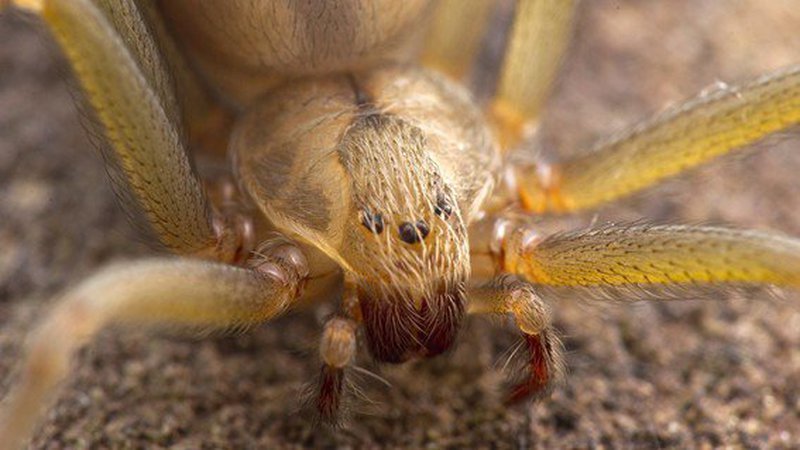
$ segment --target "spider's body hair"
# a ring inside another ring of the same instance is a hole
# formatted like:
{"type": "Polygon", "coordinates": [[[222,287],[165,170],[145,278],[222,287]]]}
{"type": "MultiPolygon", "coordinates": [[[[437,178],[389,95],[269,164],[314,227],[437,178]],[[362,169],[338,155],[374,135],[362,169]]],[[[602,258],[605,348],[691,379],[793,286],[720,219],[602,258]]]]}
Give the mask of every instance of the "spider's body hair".
{"type": "Polygon", "coordinates": [[[242,185],[275,228],[305,243],[311,253],[324,254],[311,259],[312,274],[340,267],[356,284],[370,348],[378,359],[399,362],[416,355],[434,355],[447,349],[455,338],[465,309],[465,287],[471,266],[466,229],[492,191],[500,159],[479,111],[466,95],[441,78],[419,69],[395,67],[363,74],[290,83],[272,93],[263,103],[251,110],[234,135],[232,149],[242,185]],[[427,227],[426,234],[413,243],[400,237],[403,224],[427,227]],[[369,227],[364,218],[380,221],[379,229],[369,227]]]}

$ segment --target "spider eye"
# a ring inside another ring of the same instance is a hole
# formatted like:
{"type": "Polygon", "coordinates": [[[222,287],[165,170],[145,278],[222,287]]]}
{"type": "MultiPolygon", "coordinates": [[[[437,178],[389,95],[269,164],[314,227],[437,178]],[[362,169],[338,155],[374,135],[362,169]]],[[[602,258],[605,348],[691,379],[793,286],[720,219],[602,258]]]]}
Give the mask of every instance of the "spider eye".
{"type": "Polygon", "coordinates": [[[448,219],[452,213],[452,207],[443,194],[439,194],[437,197],[437,201],[434,207],[434,213],[438,216],[444,219],[448,219]]]}
{"type": "Polygon", "coordinates": [[[374,214],[366,210],[362,212],[362,224],[369,230],[376,234],[382,233],[384,226],[383,216],[379,213],[374,214]]]}

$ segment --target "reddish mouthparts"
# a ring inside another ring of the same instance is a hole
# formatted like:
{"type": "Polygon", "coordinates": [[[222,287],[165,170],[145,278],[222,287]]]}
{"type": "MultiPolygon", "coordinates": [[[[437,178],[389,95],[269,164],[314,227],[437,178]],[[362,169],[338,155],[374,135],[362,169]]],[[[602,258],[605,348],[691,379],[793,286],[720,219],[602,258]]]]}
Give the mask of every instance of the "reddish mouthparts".
{"type": "Polygon", "coordinates": [[[359,292],[359,301],[363,318],[366,338],[371,354],[379,361],[393,363],[401,363],[413,357],[431,357],[442,353],[450,348],[456,340],[465,311],[465,296],[463,288],[459,287],[453,289],[443,290],[435,295],[423,299],[418,310],[411,300],[402,296],[377,297],[364,292],[359,292]]]}

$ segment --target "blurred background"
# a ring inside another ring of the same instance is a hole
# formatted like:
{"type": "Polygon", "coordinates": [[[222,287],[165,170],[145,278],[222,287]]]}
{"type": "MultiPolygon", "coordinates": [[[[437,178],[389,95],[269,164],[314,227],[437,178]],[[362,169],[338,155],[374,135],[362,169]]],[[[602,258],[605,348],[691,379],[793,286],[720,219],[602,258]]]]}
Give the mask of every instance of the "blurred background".
{"type": "MultiPolygon", "coordinates": [[[[685,302],[596,308],[562,299],[555,301],[557,324],[564,335],[570,371],[567,385],[556,389],[552,397],[532,406],[508,409],[502,405],[502,357],[514,343],[514,334],[500,321],[470,319],[458,348],[447,358],[376,368],[361,354],[359,363],[390,381],[391,389],[363,375],[356,381],[365,398],[354,402],[348,427],[335,431],[313,426],[307,413],[298,414],[298,395],[318,371],[316,343],[326,309],[293,314],[243,336],[195,340],[153,336],[137,331],[105,332],[79,356],[73,376],[34,440],[34,448],[222,448],[382,447],[561,448],[712,448],[716,447],[793,448],[800,446],[800,305],[798,295],[775,299],[763,294],[717,302],[685,302]]],[[[53,305],[49,297],[109,261],[148,254],[115,202],[99,156],[87,141],[64,81],[68,73],[64,60],[39,24],[17,13],[0,15],[0,393],[5,393],[26,332],[53,305]]],[[[647,115],[721,82],[732,84],[800,61],[800,11],[795,0],[704,0],[636,1],[584,0],[572,48],[543,123],[545,145],[557,155],[583,150],[597,138],[628,127],[647,115]]],[[[758,146],[758,150],[720,161],[600,212],[594,219],[600,222],[647,218],[653,221],[732,224],[800,235],[800,137],[791,132],[758,146]]]]}

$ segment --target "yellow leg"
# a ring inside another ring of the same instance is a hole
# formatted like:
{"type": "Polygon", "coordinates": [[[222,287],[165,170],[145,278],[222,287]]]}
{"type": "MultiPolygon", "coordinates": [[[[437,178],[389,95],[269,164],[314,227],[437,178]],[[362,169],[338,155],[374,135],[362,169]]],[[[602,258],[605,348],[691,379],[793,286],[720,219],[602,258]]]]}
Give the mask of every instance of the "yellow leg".
{"type": "Polygon", "coordinates": [[[242,240],[235,225],[214,218],[211,207],[187,154],[183,138],[182,121],[171,77],[158,47],[133,0],[15,0],[13,4],[34,13],[42,18],[66,53],[101,126],[101,132],[112,148],[108,155],[116,189],[135,216],[144,216],[148,226],[167,249],[183,254],[193,254],[226,261],[234,260],[242,240]]]}
{"type": "Polygon", "coordinates": [[[800,240],[765,232],[736,230],[718,227],[631,225],[627,226],[609,226],[593,229],[569,232],[541,238],[532,230],[521,228],[507,235],[501,242],[501,268],[508,272],[518,274],[536,285],[560,287],[641,287],[646,290],[671,289],[686,289],[730,285],[772,285],[800,289],[800,240]]]}
{"type": "Polygon", "coordinates": [[[525,208],[535,212],[570,212],[594,207],[646,188],[664,179],[678,174],[731,151],[751,144],[772,133],[778,132],[800,123],[800,66],[794,66],[738,87],[725,88],[699,96],[648,121],[613,139],[602,142],[590,151],[552,167],[543,166],[512,168],[518,193],[525,208]]]}
{"type": "MultiPolygon", "coordinates": [[[[158,44],[164,56],[164,61],[168,67],[168,72],[174,79],[175,94],[179,100],[178,104],[192,153],[202,152],[224,157],[227,151],[228,138],[234,118],[232,112],[215,100],[207,87],[192,69],[185,55],[181,52],[165,24],[156,0],[134,0],[135,6],[140,9],[142,20],[151,26],[153,38],[158,44]]],[[[107,13],[110,12],[124,20],[126,16],[123,9],[124,3],[117,0],[102,0],[102,5],[107,13]]],[[[130,26],[115,25],[116,30],[128,40],[140,41],[142,35],[138,30],[131,32],[130,26]]]]}
{"type": "Polygon", "coordinates": [[[543,106],[548,97],[570,40],[576,4],[576,0],[517,0],[514,23],[501,71],[501,76],[495,99],[491,106],[490,114],[495,124],[502,147],[506,149],[514,147],[522,136],[525,125],[538,120],[543,106]]]}
{"type": "Polygon", "coordinates": [[[484,34],[488,20],[492,12],[493,0],[440,0],[434,11],[431,27],[426,37],[422,58],[424,64],[448,75],[455,80],[462,80],[469,74],[484,34]]]}
{"type": "Polygon", "coordinates": [[[102,329],[111,324],[150,325],[182,327],[197,331],[220,329],[239,329],[266,321],[285,311],[297,297],[300,285],[307,274],[305,259],[294,246],[280,246],[275,249],[268,258],[249,269],[193,260],[153,259],[108,267],[66,293],[31,336],[19,383],[12,387],[0,410],[0,447],[7,449],[17,448],[30,433],[37,420],[55,393],[58,383],[67,375],[71,356],[102,329]]]}

